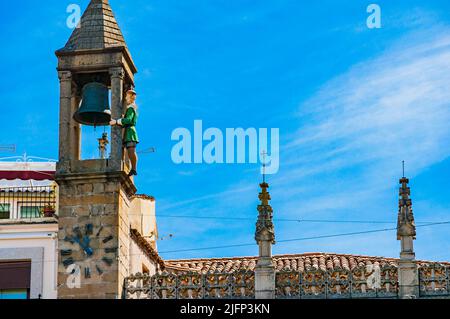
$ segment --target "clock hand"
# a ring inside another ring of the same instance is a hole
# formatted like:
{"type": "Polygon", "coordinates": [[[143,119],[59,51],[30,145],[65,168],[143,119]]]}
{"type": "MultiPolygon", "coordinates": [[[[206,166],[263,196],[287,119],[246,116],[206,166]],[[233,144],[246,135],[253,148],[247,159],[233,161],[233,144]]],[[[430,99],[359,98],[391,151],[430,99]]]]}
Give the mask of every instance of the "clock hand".
{"type": "Polygon", "coordinates": [[[82,247],[85,253],[89,256],[91,256],[93,253],[93,251],[91,247],[89,247],[90,241],[89,235],[88,237],[87,235],[83,237],[83,245],[82,247]]]}
{"type": "Polygon", "coordinates": [[[72,237],[73,241],[79,244],[79,245],[88,256],[91,256],[93,253],[93,249],[89,247],[90,240],[88,236],[84,236],[83,238],[79,237],[72,237]],[[82,241],[80,240],[81,238],[82,240],[82,241]]]}

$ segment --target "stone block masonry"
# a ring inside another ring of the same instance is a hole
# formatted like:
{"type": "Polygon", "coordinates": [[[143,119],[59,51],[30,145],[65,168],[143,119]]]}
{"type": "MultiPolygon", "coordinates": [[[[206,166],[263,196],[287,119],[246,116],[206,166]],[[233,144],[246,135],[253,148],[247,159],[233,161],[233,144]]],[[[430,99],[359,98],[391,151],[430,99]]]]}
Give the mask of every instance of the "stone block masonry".
{"type": "Polygon", "coordinates": [[[83,173],[81,179],[79,174],[67,174],[57,175],[57,181],[59,185],[60,206],[58,239],[59,247],[58,290],[58,298],[82,298],[88,296],[95,299],[114,298],[121,298],[123,279],[128,276],[129,260],[129,225],[130,202],[129,197],[135,193],[135,189],[128,177],[122,172],[106,172],[104,173],[83,173]]]}

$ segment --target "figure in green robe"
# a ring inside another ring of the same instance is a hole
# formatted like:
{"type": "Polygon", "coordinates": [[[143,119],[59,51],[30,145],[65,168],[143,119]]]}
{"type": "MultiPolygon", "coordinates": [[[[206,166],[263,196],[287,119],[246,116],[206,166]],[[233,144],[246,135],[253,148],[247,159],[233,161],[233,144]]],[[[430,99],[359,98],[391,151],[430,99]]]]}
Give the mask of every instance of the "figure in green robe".
{"type": "Polygon", "coordinates": [[[127,109],[125,114],[123,118],[116,120],[112,120],[110,123],[111,126],[118,125],[122,126],[124,128],[123,143],[124,146],[127,150],[129,159],[130,159],[132,167],[130,171],[129,176],[137,175],[137,164],[138,158],[136,152],[136,147],[139,141],[136,129],[137,119],[138,118],[137,107],[135,103],[136,97],[136,92],[133,90],[128,90],[126,94],[127,109]]]}

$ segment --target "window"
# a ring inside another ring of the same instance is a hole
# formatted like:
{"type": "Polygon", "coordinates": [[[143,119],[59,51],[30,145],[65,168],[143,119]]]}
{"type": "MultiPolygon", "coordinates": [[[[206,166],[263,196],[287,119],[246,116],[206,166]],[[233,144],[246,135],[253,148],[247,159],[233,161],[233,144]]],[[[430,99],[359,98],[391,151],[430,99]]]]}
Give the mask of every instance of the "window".
{"type": "Polygon", "coordinates": [[[29,297],[31,278],[31,260],[25,261],[18,260],[14,261],[0,262],[0,299],[28,299],[29,297]]]}
{"type": "Polygon", "coordinates": [[[20,209],[20,217],[23,218],[37,218],[41,217],[41,211],[40,207],[34,206],[21,206],[20,209]]]}
{"type": "Polygon", "coordinates": [[[0,219],[9,219],[10,217],[10,204],[0,204],[0,219]]]}
{"type": "Polygon", "coordinates": [[[0,300],[5,299],[28,299],[28,289],[10,289],[6,290],[0,290],[0,300]]]}

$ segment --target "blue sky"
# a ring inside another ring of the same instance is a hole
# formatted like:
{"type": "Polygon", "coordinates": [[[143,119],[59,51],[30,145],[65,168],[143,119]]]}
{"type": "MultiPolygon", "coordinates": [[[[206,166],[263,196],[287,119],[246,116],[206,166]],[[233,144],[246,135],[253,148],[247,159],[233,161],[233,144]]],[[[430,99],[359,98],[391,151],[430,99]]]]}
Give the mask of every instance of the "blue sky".
{"type": "MultiPolygon", "coordinates": [[[[450,221],[450,89],[450,1],[375,1],[382,8],[382,28],[369,30],[366,25],[368,1],[304,1],[284,0],[186,1],[110,0],[111,4],[139,71],[136,80],[140,109],[139,132],[142,148],[156,147],[158,152],[141,156],[137,184],[139,192],[156,196],[159,232],[162,237],[172,233],[174,238],[157,243],[162,256],[167,259],[182,258],[257,255],[257,246],[170,253],[166,251],[254,242],[254,227],[257,215],[259,168],[257,164],[175,165],[171,159],[171,133],[177,126],[192,129],[194,119],[202,119],[204,127],[231,128],[280,128],[280,171],[269,178],[274,218],[392,221],[392,224],[357,224],[276,222],[276,235],[278,240],[396,227],[398,180],[401,176],[401,161],[406,159],[406,172],[409,177],[416,221],[450,221]],[[250,218],[242,221],[168,218],[163,215],[181,215],[250,218]]],[[[43,157],[56,158],[58,143],[58,81],[54,51],[64,45],[72,31],[66,25],[66,6],[75,2],[84,9],[89,1],[61,1],[45,4],[25,0],[17,3],[0,2],[0,24],[2,75],[0,90],[4,115],[1,144],[17,144],[18,152],[43,157]]],[[[274,245],[274,253],[330,252],[397,257],[400,251],[395,231],[338,238],[281,243],[274,245]]],[[[450,260],[449,225],[418,228],[416,244],[417,259],[450,260]]],[[[86,134],[87,145],[101,135],[102,129],[86,134]]]]}

